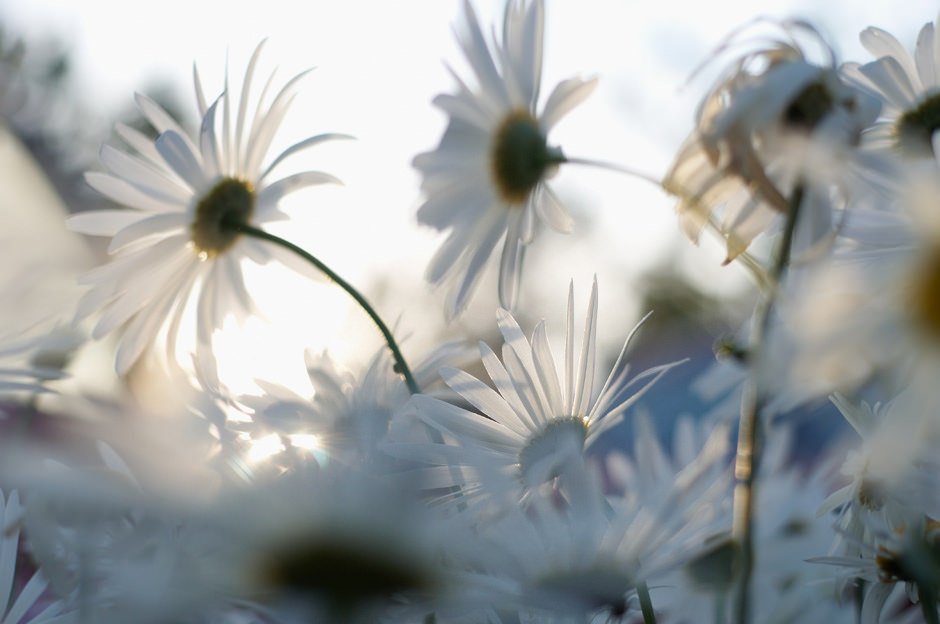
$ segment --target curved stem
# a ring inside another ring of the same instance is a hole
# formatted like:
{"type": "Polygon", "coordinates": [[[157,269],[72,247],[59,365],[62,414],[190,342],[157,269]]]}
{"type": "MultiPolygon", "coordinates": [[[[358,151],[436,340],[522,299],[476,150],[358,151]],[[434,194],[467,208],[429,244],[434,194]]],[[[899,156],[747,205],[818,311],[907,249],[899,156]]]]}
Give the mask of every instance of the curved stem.
{"type": "Polygon", "coordinates": [[[562,163],[567,164],[576,164],[597,167],[639,178],[651,183],[662,189],[663,185],[662,181],[654,176],[619,164],[598,160],[565,156],[562,163]]]}
{"type": "Polygon", "coordinates": [[[226,223],[225,225],[243,234],[271,242],[280,246],[298,255],[313,265],[349,294],[374,322],[383,336],[395,360],[394,371],[402,376],[411,394],[420,394],[420,389],[399,348],[391,332],[374,309],[360,293],[350,284],[317,258],[305,250],[286,240],[263,230],[244,223],[226,223]]]}
{"type": "Polygon", "coordinates": [[[789,264],[793,239],[803,197],[803,189],[798,185],[789,201],[785,228],[771,272],[771,284],[755,311],[749,350],[751,366],[750,382],[745,389],[738,431],[737,449],[734,467],[735,485],[733,496],[733,521],[732,531],[740,546],[742,555],[740,585],[737,600],[735,621],[739,624],[744,624],[750,620],[750,580],[754,559],[753,526],[754,491],[755,474],[759,468],[760,452],[759,444],[761,424],[761,415],[767,399],[765,390],[760,387],[764,338],[769,329],[771,314],[781,280],[789,264]]]}
{"type": "Polygon", "coordinates": [[[644,581],[637,584],[637,592],[644,624],[655,624],[657,622],[648,586],[645,581],[644,581]]]}

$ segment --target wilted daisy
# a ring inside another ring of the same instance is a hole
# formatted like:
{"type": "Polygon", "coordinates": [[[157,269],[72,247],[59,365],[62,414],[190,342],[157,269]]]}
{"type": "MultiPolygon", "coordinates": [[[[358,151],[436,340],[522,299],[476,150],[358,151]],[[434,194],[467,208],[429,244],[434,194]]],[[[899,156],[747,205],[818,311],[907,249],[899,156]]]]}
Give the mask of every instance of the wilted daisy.
{"type": "Polygon", "coordinates": [[[843,196],[851,176],[852,150],[862,130],[875,120],[879,107],[876,100],[842,83],[836,71],[833,57],[823,67],[811,63],[797,41],[797,35],[807,35],[829,50],[816,31],[804,22],[781,22],[782,38],[759,40],[759,49],[741,55],[724,71],[699,106],[696,129],[684,143],[663,182],[665,188],[679,197],[678,211],[683,231],[695,241],[704,227],[710,224],[727,240],[727,262],[741,254],[756,236],[773,225],[779,216],[787,214],[797,189],[802,189],[802,212],[797,224],[794,247],[804,251],[831,230],[832,183],[840,184],[843,196]],[[719,224],[714,214],[723,206],[719,224]]]}
{"type": "Polygon", "coordinates": [[[595,393],[595,376],[597,313],[597,284],[593,284],[580,355],[576,364],[574,330],[573,285],[569,291],[563,379],[558,379],[544,320],[537,325],[530,341],[510,313],[501,309],[496,316],[503,336],[502,360],[483,342],[479,343],[482,362],[496,390],[466,372],[445,366],[439,371],[446,384],[480,413],[420,394],[412,399],[419,418],[455,444],[408,444],[389,449],[401,456],[440,465],[424,474],[435,487],[458,487],[463,503],[477,496],[517,498],[578,466],[586,448],[621,419],[625,411],[637,401],[651,385],[676,363],[654,367],[628,380],[629,366],[624,362],[629,336],[610,374],[600,391],[595,393]],[[504,484],[506,490],[496,494],[504,484]]]}
{"type": "Polygon", "coordinates": [[[911,157],[928,157],[933,153],[932,136],[940,127],[940,48],[936,39],[936,23],[927,23],[922,28],[917,39],[913,57],[893,35],[879,28],[869,27],[860,33],[860,42],[877,60],[865,64],[845,63],[840,69],[850,80],[874,94],[882,101],[882,120],[865,134],[874,148],[894,148],[899,155],[911,157]]]}
{"type": "Polygon", "coordinates": [[[304,73],[293,78],[266,103],[271,77],[255,103],[252,91],[261,44],[250,59],[237,103],[227,88],[214,102],[207,101],[197,73],[195,87],[201,122],[198,134],[191,137],[154,102],[141,94],[136,97],[138,108],[160,134],[154,142],[128,126],[117,125],[117,133],[136,151],[135,155],[105,144],[99,154],[109,173],[88,173],[85,178],[93,188],[130,209],[94,211],[70,217],[69,227],[87,234],[112,237],[109,250],[111,262],[84,275],[80,281],[92,287],[80,303],[77,320],[103,310],[92,334],[97,338],[123,326],[123,334],[115,366],[123,374],[164,330],[170,363],[175,360],[175,345],[183,314],[191,298],[198,298],[196,328],[198,346],[211,344],[211,336],[229,314],[242,319],[255,312],[254,304],[243,280],[241,261],[246,258],[263,264],[279,251],[235,231],[234,224],[257,226],[285,218],[277,204],[285,195],[315,184],[338,182],[332,175],[310,170],[278,179],[274,173],[278,164],[297,152],[342,135],[320,134],[294,144],[270,160],[266,157],[277,130],[293,98],[294,88],[304,73]]]}
{"type": "Polygon", "coordinates": [[[470,87],[452,71],[458,86],[458,93],[438,95],[433,102],[449,115],[448,126],[436,150],[416,157],[413,164],[423,174],[422,190],[427,198],[417,213],[419,222],[450,233],[430,263],[427,272],[428,280],[435,285],[447,279],[454,282],[445,307],[449,318],[456,316],[466,305],[490,255],[502,241],[499,275],[499,295],[502,306],[511,310],[516,298],[525,246],[533,239],[536,215],[556,231],[569,232],[573,222],[545,181],[566,160],[560,149],[548,145],[547,135],[557,122],[591,92],[597,81],[572,78],[559,83],[538,111],[542,64],[544,1],[511,0],[507,2],[501,40],[488,44],[471,3],[464,1],[465,29],[457,36],[478,84],[470,87]]]}

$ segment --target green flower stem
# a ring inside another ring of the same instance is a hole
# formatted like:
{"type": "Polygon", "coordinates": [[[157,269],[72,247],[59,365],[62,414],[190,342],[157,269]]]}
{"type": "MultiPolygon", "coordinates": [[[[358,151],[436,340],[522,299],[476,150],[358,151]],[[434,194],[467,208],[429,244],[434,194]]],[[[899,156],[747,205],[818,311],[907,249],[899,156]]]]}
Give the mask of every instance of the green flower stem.
{"type": "Polygon", "coordinates": [[[762,413],[767,397],[758,385],[762,372],[763,358],[762,349],[780,282],[789,264],[793,239],[804,194],[802,187],[797,185],[788,203],[785,228],[771,272],[771,283],[756,309],[749,350],[751,368],[751,379],[745,389],[739,423],[737,447],[734,469],[735,483],[733,498],[733,521],[732,532],[741,549],[739,592],[737,596],[735,623],[746,624],[750,619],[750,583],[754,560],[753,519],[755,474],[759,468],[760,452],[759,444],[762,413]]]}
{"type": "Polygon", "coordinates": [[[572,164],[588,166],[600,168],[615,172],[624,174],[644,180],[652,184],[665,190],[662,181],[654,176],[632,168],[614,163],[593,159],[563,156],[559,164],[572,164]]]}
{"type": "Polygon", "coordinates": [[[394,360],[394,370],[402,376],[411,394],[420,394],[420,389],[400,350],[391,332],[376,311],[358,291],[317,258],[305,250],[286,240],[263,230],[244,223],[227,223],[226,225],[243,234],[274,243],[298,255],[313,265],[349,294],[369,316],[374,322],[383,336],[392,353],[394,360]]]}
{"type": "Polygon", "coordinates": [[[928,624],[940,624],[940,618],[938,618],[936,589],[932,584],[928,583],[918,584],[918,591],[921,608],[924,620],[928,624]]]}
{"type": "Polygon", "coordinates": [[[656,618],[648,586],[645,581],[643,581],[637,584],[637,593],[643,618],[644,624],[656,624],[656,618]]]}

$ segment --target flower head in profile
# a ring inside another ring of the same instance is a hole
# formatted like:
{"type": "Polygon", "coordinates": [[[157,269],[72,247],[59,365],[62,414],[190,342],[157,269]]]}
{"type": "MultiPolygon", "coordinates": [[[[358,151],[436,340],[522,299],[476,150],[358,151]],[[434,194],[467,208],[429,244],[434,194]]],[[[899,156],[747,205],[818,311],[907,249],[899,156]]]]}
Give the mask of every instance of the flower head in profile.
{"type": "Polygon", "coordinates": [[[935,40],[936,23],[926,23],[918,35],[913,57],[901,43],[889,33],[871,26],[860,33],[860,42],[877,60],[865,64],[845,63],[840,69],[849,80],[875,95],[882,103],[881,120],[865,134],[872,148],[893,148],[901,155],[915,158],[930,157],[933,153],[932,136],[940,127],[940,48],[935,40]]]}
{"type": "Polygon", "coordinates": [[[446,305],[447,316],[452,318],[465,308],[489,257],[502,241],[499,275],[499,297],[502,306],[511,310],[516,297],[525,247],[533,239],[536,215],[552,228],[563,233],[571,229],[572,220],[553,192],[543,183],[565,159],[560,149],[548,145],[547,133],[569,111],[589,95],[597,81],[574,78],[559,83],[538,111],[542,63],[544,6],[542,0],[507,2],[501,40],[488,45],[470,0],[464,2],[466,29],[458,38],[472,69],[477,86],[471,88],[452,71],[458,84],[458,93],[438,95],[433,102],[449,115],[449,123],[436,150],[417,156],[413,163],[423,176],[422,187],[426,199],[418,212],[418,222],[450,233],[428,266],[427,277],[434,285],[448,279],[454,283],[446,305]]]}
{"type": "Polygon", "coordinates": [[[761,40],[759,48],[738,56],[722,74],[699,106],[696,129],[684,143],[663,182],[665,188],[679,197],[677,209],[684,232],[695,241],[706,224],[715,228],[727,241],[727,262],[744,252],[756,236],[771,227],[780,215],[787,214],[797,187],[803,191],[802,213],[796,228],[794,246],[798,250],[806,250],[831,230],[832,183],[839,185],[844,195],[851,180],[853,150],[863,129],[873,122],[878,112],[878,101],[840,81],[831,51],[812,26],[802,22],[779,23],[783,37],[761,40]],[[796,39],[803,34],[825,47],[831,57],[826,65],[814,65],[796,39]],[[719,222],[717,214],[723,206],[719,222]]]}
{"type": "Polygon", "coordinates": [[[262,46],[257,47],[249,63],[237,102],[227,89],[214,102],[207,102],[197,73],[194,81],[201,120],[198,135],[191,137],[155,103],[141,94],[136,97],[138,108],[159,133],[155,142],[125,125],[117,125],[117,133],[133,148],[134,154],[104,144],[99,155],[109,173],[88,173],[85,178],[92,187],[128,209],[95,211],[71,217],[69,227],[86,234],[111,237],[109,263],[84,275],[80,281],[92,287],[79,305],[78,320],[102,310],[92,336],[99,337],[124,326],[115,367],[123,374],[165,330],[168,360],[175,361],[175,345],[183,314],[192,297],[198,299],[196,329],[199,347],[211,344],[211,336],[229,314],[242,320],[256,310],[243,278],[241,263],[245,258],[264,264],[275,254],[260,241],[242,235],[232,224],[262,225],[286,217],[277,207],[283,196],[312,185],[339,181],[326,173],[309,170],[278,179],[273,172],[282,161],[304,149],[343,135],[321,134],[293,144],[271,160],[267,156],[273,138],[293,98],[293,89],[303,73],[290,80],[266,103],[271,78],[255,103],[251,102],[257,62],[262,46]]]}
{"type": "Polygon", "coordinates": [[[574,330],[573,287],[569,293],[563,379],[558,378],[544,321],[537,324],[530,341],[510,313],[500,309],[497,320],[504,339],[501,359],[483,342],[479,343],[482,362],[496,390],[466,372],[445,366],[439,372],[448,386],[480,413],[423,395],[412,397],[419,418],[456,444],[406,445],[393,453],[439,465],[429,472],[435,487],[460,488],[462,502],[470,501],[485,489],[488,497],[501,490],[509,498],[519,498],[555,479],[578,470],[586,448],[621,419],[626,410],[674,364],[654,367],[628,380],[630,370],[624,359],[629,337],[602,389],[595,394],[597,307],[596,281],[592,290],[580,355],[576,363],[574,330]]]}

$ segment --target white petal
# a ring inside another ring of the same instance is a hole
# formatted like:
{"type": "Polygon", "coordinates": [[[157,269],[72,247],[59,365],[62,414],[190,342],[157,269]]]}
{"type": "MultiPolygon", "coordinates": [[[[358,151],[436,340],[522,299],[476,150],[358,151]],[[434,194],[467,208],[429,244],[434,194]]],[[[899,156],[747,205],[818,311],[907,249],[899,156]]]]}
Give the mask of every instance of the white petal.
{"type": "Polygon", "coordinates": [[[553,191],[545,184],[540,184],[537,191],[538,195],[535,201],[535,208],[540,218],[553,229],[558,232],[567,234],[573,230],[574,221],[553,191]]]}
{"type": "Polygon", "coordinates": [[[141,211],[162,212],[185,210],[189,197],[183,204],[165,198],[161,199],[142,191],[120,178],[108,174],[88,171],[85,175],[85,180],[93,189],[118,203],[141,211]]]}
{"type": "Polygon", "coordinates": [[[245,155],[242,151],[244,143],[245,118],[251,85],[259,56],[266,40],[262,40],[254,50],[246,70],[242,86],[242,91],[240,96],[235,129],[235,147],[239,151],[235,158],[240,166],[245,155]]]}
{"type": "Polygon", "coordinates": [[[440,369],[440,375],[447,385],[485,415],[513,430],[521,436],[527,435],[527,428],[506,401],[494,390],[468,373],[458,369],[445,366],[440,369]]]}
{"type": "Polygon", "coordinates": [[[158,214],[141,219],[138,214],[137,220],[116,232],[108,248],[108,254],[113,253],[125,246],[145,238],[186,228],[191,223],[188,215],[181,213],[174,212],[172,213],[158,214]]]}
{"type": "Polygon", "coordinates": [[[516,452],[520,445],[520,438],[503,425],[458,407],[424,395],[416,395],[412,399],[422,420],[459,440],[465,444],[478,444],[497,450],[516,452]]]}
{"type": "Polygon", "coordinates": [[[935,36],[934,24],[930,23],[926,23],[919,33],[915,48],[916,66],[924,88],[928,92],[935,90],[940,84],[940,79],[937,74],[937,60],[934,40],[935,36]]]}
{"type": "Polygon", "coordinates": [[[915,92],[923,92],[924,88],[920,81],[916,66],[908,51],[889,33],[881,29],[873,27],[869,27],[860,33],[860,40],[863,46],[878,59],[885,57],[892,57],[903,70],[915,92]]]}
{"type": "Polygon", "coordinates": [[[186,205],[192,197],[192,192],[179,184],[176,179],[146,163],[106,144],[101,147],[99,156],[103,164],[114,174],[148,195],[152,196],[160,201],[186,205]]]}
{"type": "Polygon", "coordinates": [[[289,147],[276,157],[260,177],[258,182],[262,182],[276,166],[285,159],[299,152],[329,140],[340,140],[344,139],[353,140],[353,136],[339,133],[326,133],[310,137],[289,147]]]}
{"type": "Polygon", "coordinates": [[[242,173],[255,180],[259,175],[261,162],[268,151],[271,143],[281,123],[295,96],[291,92],[296,84],[312,70],[306,70],[293,78],[278,92],[266,113],[260,115],[256,114],[248,144],[248,150],[245,157],[242,173]]]}
{"type": "Polygon", "coordinates": [[[2,492],[0,492],[0,530],[0,608],[0,615],[6,611],[13,583],[17,556],[20,530],[19,525],[21,510],[18,498],[18,492],[14,490],[9,495],[8,499],[4,501],[2,492]]]}
{"type": "Polygon", "coordinates": [[[910,80],[899,63],[893,57],[884,57],[877,61],[860,66],[859,71],[869,79],[881,92],[883,97],[887,99],[889,103],[901,110],[909,110],[915,103],[915,92],[910,80]]]}
{"type": "Polygon", "coordinates": [[[195,153],[198,149],[180,125],[155,102],[143,94],[139,93],[135,95],[135,100],[140,110],[148,120],[160,134],[169,131],[177,132],[187,143],[190,150],[195,153]]]}
{"type": "Polygon", "coordinates": [[[525,249],[525,245],[521,239],[519,230],[521,226],[519,219],[513,219],[509,224],[501,256],[498,283],[498,291],[500,303],[503,307],[510,310],[514,308],[516,303],[521,275],[525,249]]]}
{"type": "Polygon", "coordinates": [[[190,142],[185,140],[183,136],[171,130],[160,135],[155,142],[155,147],[167,163],[180,178],[186,182],[193,191],[200,193],[209,189],[209,181],[206,177],[200,157],[190,146],[190,142]]]}
{"type": "Polygon", "coordinates": [[[580,366],[575,399],[573,404],[574,410],[571,416],[587,416],[590,404],[593,385],[596,355],[597,298],[598,297],[596,280],[592,286],[592,290],[585,325],[585,329],[580,359],[580,366]]]}
{"type": "Polygon", "coordinates": [[[40,572],[35,572],[22,590],[16,600],[3,620],[4,624],[18,624],[26,614],[34,605],[44,591],[48,584],[40,572]]]}
{"type": "Polygon", "coordinates": [[[579,78],[571,78],[561,82],[553,89],[544,106],[540,121],[546,132],[552,128],[560,119],[588,97],[597,85],[597,79],[583,80],[579,78]]]}
{"type": "Polygon", "coordinates": [[[120,230],[143,218],[139,212],[131,210],[116,210],[100,210],[84,212],[69,216],[66,220],[66,224],[69,229],[88,235],[101,236],[112,236],[120,230]]]}
{"type": "Polygon", "coordinates": [[[326,173],[314,171],[306,171],[283,178],[266,187],[259,192],[257,200],[258,217],[260,221],[266,210],[273,209],[284,196],[310,186],[322,184],[343,184],[338,178],[326,173]]]}

